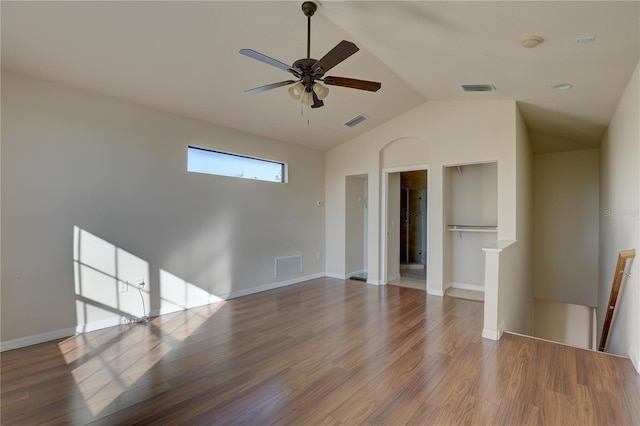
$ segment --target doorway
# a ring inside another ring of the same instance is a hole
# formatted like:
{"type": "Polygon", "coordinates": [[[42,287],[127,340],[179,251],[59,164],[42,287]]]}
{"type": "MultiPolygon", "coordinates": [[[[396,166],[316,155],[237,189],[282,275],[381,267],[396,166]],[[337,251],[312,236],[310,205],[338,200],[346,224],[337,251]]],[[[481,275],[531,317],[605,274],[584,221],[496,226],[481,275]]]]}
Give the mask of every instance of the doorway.
{"type": "Polygon", "coordinates": [[[345,222],[345,277],[348,278],[366,282],[368,280],[367,263],[368,215],[368,175],[359,175],[347,176],[345,184],[345,205],[346,209],[345,222]]]}
{"type": "Polygon", "coordinates": [[[425,265],[426,253],[426,170],[421,171],[416,171],[400,173],[401,184],[400,225],[400,264],[409,266],[416,265],[425,265]]]}
{"type": "Polygon", "coordinates": [[[404,170],[388,173],[386,180],[387,185],[386,196],[387,209],[386,226],[387,241],[386,246],[386,283],[425,290],[427,278],[427,250],[428,174],[427,169],[422,170],[404,170]]]}

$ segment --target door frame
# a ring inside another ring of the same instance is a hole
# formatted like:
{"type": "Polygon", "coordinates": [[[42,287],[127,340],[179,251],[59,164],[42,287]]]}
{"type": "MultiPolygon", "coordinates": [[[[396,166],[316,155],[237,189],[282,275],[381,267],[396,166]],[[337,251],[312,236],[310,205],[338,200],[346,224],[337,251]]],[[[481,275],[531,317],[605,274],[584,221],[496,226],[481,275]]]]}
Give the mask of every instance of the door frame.
{"type": "MultiPolygon", "coordinates": [[[[389,239],[387,220],[388,222],[389,176],[392,173],[396,173],[427,170],[427,183],[426,192],[427,201],[426,205],[427,215],[429,215],[431,197],[429,197],[431,180],[430,177],[430,164],[418,164],[418,165],[384,168],[382,170],[382,189],[381,194],[382,198],[381,203],[382,208],[380,213],[381,237],[382,242],[381,246],[380,271],[380,285],[386,285],[388,282],[387,259],[389,239]]],[[[427,216],[426,227],[427,241],[425,242],[426,258],[425,264],[426,272],[426,277],[425,290],[429,289],[429,264],[430,260],[429,251],[429,238],[430,232],[429,225],[429,221],[427,216]]]]}

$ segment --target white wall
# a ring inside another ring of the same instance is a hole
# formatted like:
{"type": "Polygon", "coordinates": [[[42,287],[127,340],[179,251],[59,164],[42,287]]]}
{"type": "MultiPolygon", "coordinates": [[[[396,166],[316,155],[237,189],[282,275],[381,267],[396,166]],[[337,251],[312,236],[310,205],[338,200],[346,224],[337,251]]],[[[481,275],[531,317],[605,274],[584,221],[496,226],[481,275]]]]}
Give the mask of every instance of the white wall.
{"type": "Polygon", "coordinates": [[[496,226],[497,222],[497,163],[486,163],[482,164],[474,164],[446,167],[446,185],[449,192],[447,210],[447,225],[463,225],[496,226]]]}
{"type": "MultiPolygon", "coordinates": [[[[515,175],[516,191],[516,238],[500,240],[492,251],[487,251],[487,259],[485,289],[485,301],[489,295],[497,292],[497,316],[495,317],[485,308],[485,323],[483,335],[487,337],[499,337],[503,330],[530,335],[532,328],[533,282],[532,258],[533,254],[533,219],[532,215],[533,205],[533,186],[532,181],[533,157],[526,127],[520,111],[516,108],[514,120],[516,125],[515,139],[516,157],[516,171],[515,175]]],[[[498,164],[499,173],[502,165],[498,164]]]]}
{"type": "Polygon", "coordinates": [[[592,312],[593,308],[586,306],[538,299],[534,299],[533,319],[533,336],[585,349],[592,349],[593,323],[592,312]]]}
{"type": "Polygon", "coordinates": [[[534,155],[534,292],[535,298],[588,306],[596,306],[598,295],[598,255],[599,243],[598,239],[599,203],[599,154],[597,149],[566,152],[539,154],[534,155]]]}
{"type": "Polygon", "coordinates": [[[317,207],[315,202],[324,200],[324,153],[272,140],[38,80],[2,72],[2,342],[47,337],[76,328],[79,320],[96,321],[120,320],[123,310],[139,310],[137,291],[118,292],[118,280],[135,282],[143,277],[151,291],[145,295],[154,312],[175,309],[227,295],[237,295],[325,273],[324,207],[317,207]],[[186,157],[188,144],[286,162],[289,166],[289,183],[282,184],[186,173],[186,157]],[[303,274],[281,278],[274,277],[274,258],[291,255],[303,255],[303,274]],[[136,308],[127,308],[129,302],[135,298],[136,308]]]}
{"type": "Polygon", "coordinates": [[[618,314],[609,341],[609,352],[630,357],[638,371],[640,371],[640,295],[640,224],[640,127],[640,104],[639,100],[640,86],[639,64],[629,82],[619,103],[600,147],[600,263],[598,305],[598,328],[601,333],[618,253],[623,250],[635,248],[637,254],[631,265],[630,271],[631,276],[627,281],[621,297],[618,314]]]}
{"type": "Polygon", "coordinates": [[[365,173],[369,175],[369,256],[368,269],[370,282],[380,282],[382,247],[386,239],[381,237],[381,216],[383,207],[380,201],[383,175],[382,169],[419,165],[429,165],[428,193],[429,197],[428,226],[428,291],[436,294],[443,292],[444,207],[443,202],[443,167],[447,165],[498,161],[498,212],[499,238],[516,238],[516,168],[515,123],[516,107],[514,101],[437,101],[424,104],[382,125],[327,152],[326,161],[326,185],[327,207],[326,211],[327,243],[332,249],[327,251],[327,270],[332,273],[344,273],[344,208],[344,176],[365,173]]]}

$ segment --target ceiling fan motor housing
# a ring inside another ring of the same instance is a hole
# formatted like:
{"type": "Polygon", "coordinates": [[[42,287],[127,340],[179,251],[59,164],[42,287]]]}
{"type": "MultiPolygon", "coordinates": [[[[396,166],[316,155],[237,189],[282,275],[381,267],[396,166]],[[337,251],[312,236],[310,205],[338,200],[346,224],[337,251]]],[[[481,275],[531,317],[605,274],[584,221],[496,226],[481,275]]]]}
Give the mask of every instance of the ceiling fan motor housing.
{"type": "Polygon", "coordinates": [[[302,8],[304,15],[309,17],[314,15],[317,9],[317,5],[313,2],[307,1],[302,4],[302,8]]]}
{"type": "Polygon", "coordinates": [[[293,63],[293,68],[300,71],[301,82],[305,85],[306,91],[310,92],[316,79],[322,77],[321,70],[320,73],[313,71],[312,66],[318,61],[312,58],[303,58],[305,59],[300,59],[293,63]]]}

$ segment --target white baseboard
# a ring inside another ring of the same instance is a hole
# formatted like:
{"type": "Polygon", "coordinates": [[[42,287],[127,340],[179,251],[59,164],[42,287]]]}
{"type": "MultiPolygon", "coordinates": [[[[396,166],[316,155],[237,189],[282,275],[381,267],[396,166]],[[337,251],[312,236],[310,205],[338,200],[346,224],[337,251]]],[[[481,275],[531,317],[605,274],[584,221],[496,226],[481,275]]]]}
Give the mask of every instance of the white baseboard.
{"type": "Polygon", "coordinates": [[[499,340],[498,334],[498,330],[483,329],[482,333],[482,337],[488,339],[496,341],[499,340]]]}
{"type": "Polygon", "coordinates": [[[633,365],[637,372],[638,373],[640,374],[640,356],[638,352],[633,345],[629,349],[629,357],[633,365]]]}
{"type": "Polygon", "coordinates": [[[243,290],[240,290],[221,295],[219,297],[224,300],[231,299],[248,295],[278,288],[291,285],[310,280],[324,277],[327,275],[324,273],[317,273],[315,274],[298,277],[283,281],[259,286],[243,290]]]}
{"type": "Polygon", "coordinates": [[[470,290],[475,291],[482,292],[486,291],[484,286],[470,284],[462,283],[450,282],[445,285],[445,289],[452,288],[454,288],[464,290],[470,290]]]}
{"type": "MultiPolygon", "coordinates": [[[[368,272],[363,270],[363,271],[348,273],[350,274],[341,274],[335,273],[327,272],[322,275],[329,278],[333,278],[343,280],[347,280],[352,276],[356,274],[361,273],[368,272]]],[[[375,280],[368,278],[367,279],[366,284],[380,285],[381,281],[379,280],[375,280]]]]}
{"type": "Polygon", "coordinates": [[[503,335],[505,326],[504,322],[501,322],[499,325],[497,330],[487,329],[483,329],[482,333],[482,337],[488,339],[497,341],[500,340],[501,336],[503,335]]]}
{"type": "Polygon", "coordinates": [[[324,274],[326,277],[331,278],[339,279],[343,280],[347,279],[347,276],[345,274],[341,274],[328,272],[324,274]]]}
{"type": "MultiPolygon", "coordinates": [[[[83,333],[123,324],[126,319],[122,317],[115,317],[110,319],[81,324],[74,327],[53,331],[11,340],[4,342],[0,342],[0,352],[16,349],[83,333]]],[[[329,275],[324,273],[318,273],[310,275],[302,276],[279,282],[267,284],[247,289],[240,290],[232,292],[219,296],[220,299],[225,300],[244,296],[294,284],[310,280],[324,277],[329,275]]],[[[206,300],[192,301],[187,308],[174,306],[151,310],[148,316],[153,317],[165,314],[217,302],[208,297],[206,300]]]]}
{"type": "MultiPolygon", "coordinates": [[[[121,316],[117,317],[111,318],[105,320],[89,322],[89,323],[80,324],[75,327],[75,334],[79,334],[84,333],[128,323],[127,318],[121,316]]],[[[126,316],[133,319],[142,317],[144,314],[139,313],[126,316]]]]}
{"type": "Polygon", "coordinates": [[[442,290],[427,288],[427,294],[437,296],[444,296],[444,292],[442,290]]]}
{"type": "Polygon", "coordinates": [[[75,327],[62,329],[25,337],[11,340],[0,343],[0,352],[11,350],[46,342],[72,336],[75,334],[75,327]]]}

